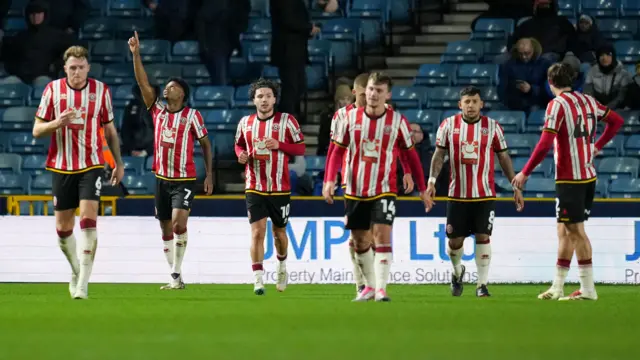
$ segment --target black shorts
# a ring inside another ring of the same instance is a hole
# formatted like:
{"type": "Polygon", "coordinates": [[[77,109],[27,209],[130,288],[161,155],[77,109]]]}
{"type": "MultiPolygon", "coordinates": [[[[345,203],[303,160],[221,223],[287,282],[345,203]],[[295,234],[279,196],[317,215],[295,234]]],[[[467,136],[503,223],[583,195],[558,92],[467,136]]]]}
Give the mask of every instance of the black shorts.
{"type": "Polygon", "coordinates": [[[372,224],[376,224],[393,225],[396,213],[396,196],[389,195],[373,200],[361,200],[347,199],[345,208],[346,224],[346,229],[353,230],[369,230],[372,224]]]}
{"type": "Polygon", "coordinates": [[[194,180],[180,181],[170,181],[159,178],[156,178],[155,205],[155,217],[161,221],[171,220],[173,209],[177,209],[190,210],[195,196],[194,190],[196,181],[194,180]]]}
{"type": "Polygon", "coordinates": [[[264,195],[251,192],[246,192],[246,202],[249,220],[250,224],[266,218],[270,218],[274,226],[278,228],[285,228],[288,222],[290,211],[290,195],[264,195]]]}
{"type": "Polygon", "coordinates": [[[596,180],[588,183],[556,183],[556,217],[558,223],[580,223],[588,220],[595,196],[596,180]]]}
{"type": "Polygon", "coordinates": [[[485,234],[491,236],[495,217],[495,200],[475,201],[459,201],[449,200],[447,206],[447,221],[446,232],[448,238],[456,238],[467,237],[474,234],[485,234]]]}
{"type": "Polygon", "coordinates": [[[101,167],[79,173],[63,174],[65,173],[52,172],[52,190],[54,210],[59,211],[74,209],[78,208],[81,200],[87,200],[100,201],[102,185],[102,178],[105,170],[101,167]]]}

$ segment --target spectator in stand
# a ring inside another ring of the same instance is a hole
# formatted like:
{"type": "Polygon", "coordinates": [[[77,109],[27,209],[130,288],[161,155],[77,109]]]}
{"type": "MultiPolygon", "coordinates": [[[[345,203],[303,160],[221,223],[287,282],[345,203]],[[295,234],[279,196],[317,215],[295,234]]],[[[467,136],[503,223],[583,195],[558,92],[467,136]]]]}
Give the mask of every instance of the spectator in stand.
{"type": "Polygon", "coordinates": [[[605,41],[597,26],[589,15],[582,14],[579,19],[576,31],[576,41],[573,47],[573,53],[583,62],[592,64],[596,62],[596,57],[595,53],[597,49],[604,45],[605,41]]]}
{"type": "Polygon", "coordinates": [[[640,110],[640,101],[638,101],[640,98],[640,60],[635,65],[635,73],[628,87],[626,95],[626,106],[631,109],[636,110],[640,110]]]}
{"type": "MultiPolygon", "coordinates": [[[[419,124],[411,123],[410,125],[411,133],[411,137],[422,164],[422,168],[426,175],[424,179],[413,179],[416,183],[421,181],[425,184],[427,183],[432,154],[432,147],[427,133],[423,130],[419,124]]],[[[402,168],[398,166],[397,170],[398,192],[399,195],[404,195],[405,191],[403,178],[404,174],[402,168]]],[[[449,186],[446,184],[445,188],[449,186]]]]}
{"type": "MultiPolygon", "coordinates": [[[[131,89],[135,99],[126,106],[124,110],[123,120],[120,132],[122,140],[122,153],[125,155],[145,157],[153,155],[154,135],[153,120],[149,111],[145,111],[145,107],[141,92],[138,84],[134,84],[131,89]]],[[[158,95],[160,90],[158,86],[154,86],[155,92],[158,95]]]]}
{"type": "MultiPolygon", "coordinates": [[[[534,38],[539,42],[543,51],[541,56],[552,63],[561,60],[575,41],[576,35],[576,31],[572,23],[564,16],[557,15],[558,7],[556,3],[550,0],[535,0],[534,5],[534,13],[533,17],[525,21],[516,28],[512,36],[509,40],[509,48],[523,38],[534,38]]],[[[501,63],[505,62],[507,56],[500,56],[497,60],[501,63]]]]}
{"type": "Polygon", "coordinates": [[[538,109],[546,104],[545,100],[547,97],[544,91],[545,87],[547,70],[551,64],[549,61],[541,56],[542,50],[538,41],[531,38],[521,38],[512,49],[512,55],[510,60],[500,68],[500,94],[506,106],[511,110],[517,110],[529,113],[538,109]]]}
{"type": "Polygon", "coordinates": [[[2,44],[2,52],[6,70],[11,76],[3,79],[3,83],[10,83],[23,82],[29,84],[46,84],[54,78],[58,78],[59,72],[62,68],[62,56],[65,50],[74,44],[74,38],[64,31],[53,27],[48,24],[48,8],[46,3],[41,1],[31,1],[24,10],[28,28],[11,37],[6,37],[2,44]]]}
{"type": "Polygon", "coordinates": [[[321,117],[320,128],[318,136],[318,140],[317,155],[326,157],[330,141],[331,125],[334,115],[337,110],[350,104],[354,103],[354,96],[349,85],[341,84],[336,89],[334,97],[334,105],[322,113],[321,117]]]}
{"type": "Polygon", "coordinates": [[[632,76],[627,72],[622,63],[618,61],[616,55],[614,47],[610,44],[606,44],[598,49],[596,53],[598,61],[596,65],[592,66],[587,74],[584,89],[584,93],[594,96],[599,102],[611,109],[618,109],[623,108],[627,89],[632,80],[632,76]]]}
{"type": "Polygon", "coordinates": [[[58,29],[63,30],[70,34],[77,34],[89,15],[89,9],[88,0],[46,0],[49,10],[49,25],[58,29]]]}
{"type": "Polygon", "coordinates": [[[146,7],[154,13],[154,26],[156,38],[167,40],[173,43],[178,41],[192,38],[193,28],[193,20],[197,9],[197,5],[195,0],[141,0],[146,7]]]}
{"type": "MultiPolygon", "coordinates": [[[[582,92],[585,82],[586,74],[580,70],[581,64],[580,60],[572,52],[568,52],[565,56],[562,62],[571,66],[571,67],[577,75],[572,88],[575,91],[582,92]]],[[[549,100],[553,99],[555,96],[551,90],[547,79],[545,83],[547,98],[549,100]]]]}

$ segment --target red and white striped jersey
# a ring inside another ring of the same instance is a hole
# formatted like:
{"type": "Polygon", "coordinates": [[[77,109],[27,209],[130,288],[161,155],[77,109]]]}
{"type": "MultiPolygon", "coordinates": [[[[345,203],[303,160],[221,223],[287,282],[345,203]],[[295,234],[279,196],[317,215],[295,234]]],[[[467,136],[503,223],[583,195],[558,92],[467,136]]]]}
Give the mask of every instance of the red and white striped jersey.
{"type": "Polygon", "coordinates": [[[573,91],[562,93],[549,102],[546,111],[543,131],[549,131],[557,134],[554,144],[554,153],[556,168],[556,181],[582,181],[596,178],[596,171],[593,163],[595,144],[597,121],[603,119],[608,115],[609,109],[590,96],[573,91]]]}
{"type": "Polygon", "coordinates": [[[304,137],[297,121],[291,114],[275,112],[271,118],[261,119],[255,114],[243,117],[238,124],[235,140],[237,145],[246,150],[250,157],[245,168],[246,182],[245,191],[268,195],[281,195],[291,193],[288,165],[290,156],[280,150],[270,150],[266,148],[265,141],[270,138],[286,143],[303,143],[304,137]]]}
{"type": "Polygon", "coordinates": [[[346,148],[348,154],[346,165],[343,169],[343,175],[346,180],[345,197],[358,200],[365,200],[377,197],[381,195],[390,195],[395,196],[397,192],[397,167],[399,151],[409,149],[413,146],[409,124],[406,118],[398,112],[388,109],[379,117],[369,117],[365,112],[365,108],[359,108],[348,113],[340,128],[335,131],[333,140],[336,145],[346,148]]]}
{"type": "Polygon", "coordinates": [[[476,123],[469,123],[464,120],[461,113],[445,119],[441,124],[436,134],[436,146],[448,150],[450,169],[450,180],[448,196],[452,199],[489,199],[495,197],[494,161],[495,153],[507,150],[507,145],[502,128],[496,120],[483,116],[476,123]]]}
{"type": "Polygon", "coordinates": [[[202,116],[198,110],[188,107],[184,107],[176,112],[169,112],[164,104],[157,100],[149,110],[153,118],[154,126],[154,157],[153,170],[158,178],[173,181],[195,180],[197,175],[194,160],[194,147],[196,141],[208,135],[202,116]]]}
{"type": "Polygon", "coordinates": [[[102,148],[102,140],[99,132],[101,127],[114,119],[111,96],[108,86],[100,81],[93,79],[88,79],[84,88],[77,90],[70,87],[65,79],[60,79],[50,82],[45,88],[35,117],[47,122],[57,119],[61,113],[70,108],[76,110],[76,118],[66,127],[58,129],[52,133],[46,164],[47,169],[56,172],[69,173],[82,172],[90,169],[103,167],[105,163],[102,148]]]}

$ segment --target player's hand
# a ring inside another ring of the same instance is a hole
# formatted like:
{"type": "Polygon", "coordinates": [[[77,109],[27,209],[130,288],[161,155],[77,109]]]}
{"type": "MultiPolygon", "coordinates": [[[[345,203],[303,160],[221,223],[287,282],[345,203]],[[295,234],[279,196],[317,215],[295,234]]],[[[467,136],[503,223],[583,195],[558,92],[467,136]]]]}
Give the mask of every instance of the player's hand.
{"type": "Polygon", "coordinates": [[[265,144],[268,150],[277,150],[279,147],[279,141],[272,138],[270,138],[265,141],[265,144]]]}
{"type": "Polygon", "coordinates": [[[593,149],[593,156],[594,158],[603,153],[601,149],[598,149],[598,148],[594,146],[593,149]]]}
{"type": "Polygon", "coordinates": [[[111,177],[111,185],[114,186],[118,185],[121,181],[124,176],[124,164],[116,164],[116,165],[115,169],[113,169],[111,177]]]}
{"type": "Polygon", "coordinates": [[[313,25],[310,35],[312,37],[316,35],[321,32],[321,28],[315,25],[313,25]]]}
{"type": "Polygon", "coordinates": [[[248,162],[249,156],[247,152],[246,151],[242,151],[242,152],[238,157],[238,161],[239,163],[244,165],[245,164],[248,162]]]}
{"type": "Polygon", "coordinates": [[[204,190],[206,194],[207,195],[211,195],[214,188],[213,179],[212,175],[211,174],[207,174],[204,181],[204,190]]]}
{"type": "Polygon", "coordinates": [[[67,108],[66,110],[61,113],[57,120],[58,120],[60,127],[64,127],[68,125],[76,116],[76,112],[75,110],[71,108],[67,108]]]}
{"type": "Polygon", "coordinates": [[[426,191],[420,194],[421,199],[422,199],[425,205],[426,212],[430,212],[430,211],[433,207],[435,205],[435,201],[434,200],[436,192],[435,185],[431,183],[429,183],[426,191]]]}
{"type": "Polygon", "coordinates": [[[134,36],[130,38],[129,37],[128,43],[130,50],[132,54],[136,54],[139,53],[139,48],[140,44],[139,39],[137,32],[138,31],[134,31],[134,36]]]}
{"type": "Polygon", "coordinates": [[[405,190],[405,194],[409,194],[409,193],[413,192],[414,188],[414,182],[411,174],[404,174],[403,179],[403,185],[405,190]]]}
{"type": "Polygon", "coordinates": [[[522,212],[524,208],[524,198],[522,193],[523,192],[517,189],[514,189],[514,201],[516,205],[516,209],[518,212],[522,212]]]}
{"type": "Polygon", "coordinates": [[[523,189],[526,182],[528,178],[524,173],[520,172],[514,178],[511,183],[513,187],[520,191],[523,189]]]}
{"type": "Polygon", "coordinates": [[[328,204],[333,204],[333,198],[335,191],[335,181],[329,181],[324,184],[322,193],[325,200],[328,204]]]}

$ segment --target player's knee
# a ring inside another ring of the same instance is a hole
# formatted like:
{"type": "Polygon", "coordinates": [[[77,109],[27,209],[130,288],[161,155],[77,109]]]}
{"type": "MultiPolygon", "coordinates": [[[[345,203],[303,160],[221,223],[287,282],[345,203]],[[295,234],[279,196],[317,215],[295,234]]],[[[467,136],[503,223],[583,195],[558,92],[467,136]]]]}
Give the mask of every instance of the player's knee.
{"type": "Polygon", "coordinates": [[[464,238],[451,238],[450,240],[449,238],[448,244],[449,248],[453,250],[457,250],[463,247],[464,243],[464,238]]]}
{"type": "Polygon", "coordinates": [[[94,219],[87,218],[83,218],[80,222],[80,228],[84,230],[85,229],[95,229],[97,226],[97,221],[94,219]]]}
{"type": "Polygon", "coordinates": [[[178,224],[180,223],[176,222],[172,224],[172,229],[174,234],[179,235],[184,234],[187,230],[186,225],[178,224]]]}
{"type": "Polygon", "coordinates": [[[286,229],[275,228],[273,230],[274,240],[282,241],[287,239],[286,229]]]}

